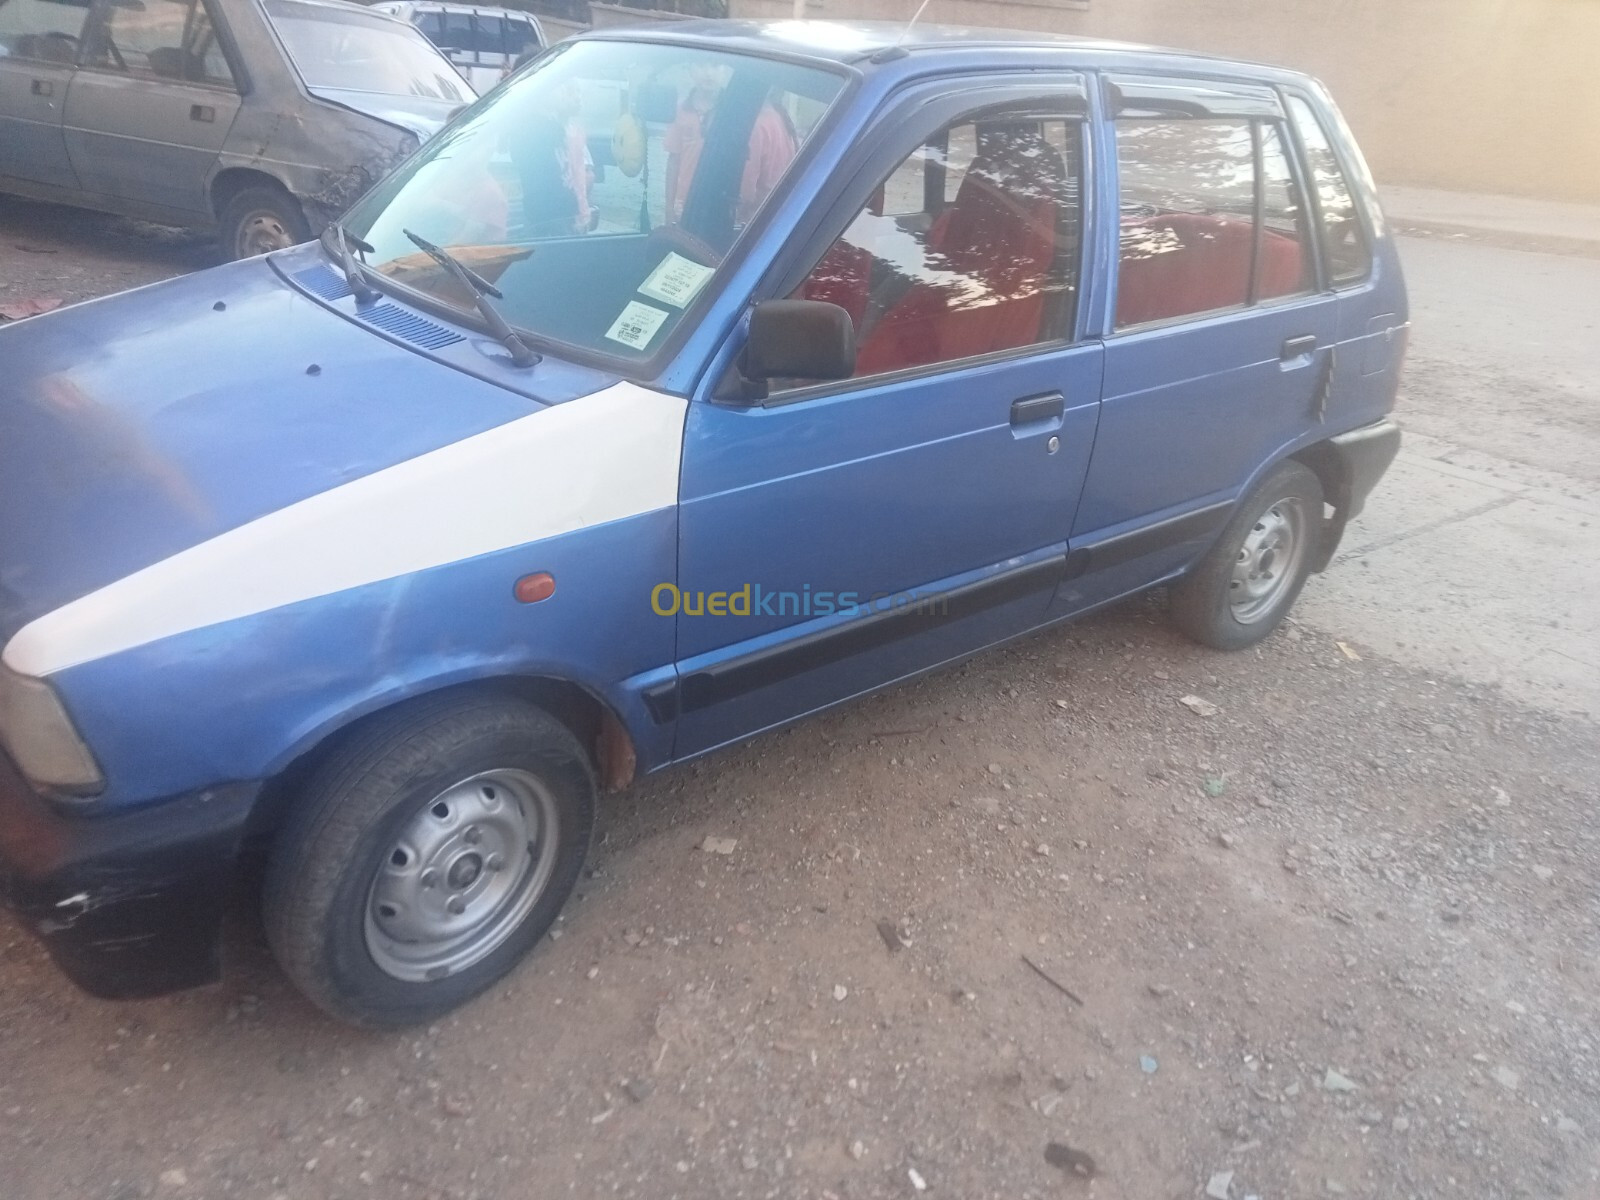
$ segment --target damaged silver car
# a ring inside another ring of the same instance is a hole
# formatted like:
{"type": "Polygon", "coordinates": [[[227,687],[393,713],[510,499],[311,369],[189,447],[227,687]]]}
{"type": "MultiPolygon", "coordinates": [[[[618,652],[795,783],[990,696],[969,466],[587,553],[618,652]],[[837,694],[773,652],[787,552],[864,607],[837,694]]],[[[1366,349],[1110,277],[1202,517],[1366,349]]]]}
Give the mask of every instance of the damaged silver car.
{"type": "Polygon", "coordinates": [[[439,51],[409,24],[339,0],[0,0],[0,191],[173,225],[216,229],[226,257],[243,258],[308,240],[475,97],[466,81],[439,51]]]}

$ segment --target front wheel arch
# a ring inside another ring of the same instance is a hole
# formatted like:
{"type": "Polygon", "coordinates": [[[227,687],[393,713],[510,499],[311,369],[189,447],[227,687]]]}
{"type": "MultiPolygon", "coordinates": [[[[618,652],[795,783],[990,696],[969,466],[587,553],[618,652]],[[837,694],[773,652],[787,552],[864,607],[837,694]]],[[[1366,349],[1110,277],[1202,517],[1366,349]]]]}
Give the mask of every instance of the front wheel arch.
{"type": "Polygon", "coordinates": [[[588,752],[597,777],[607,791],[621,791],[631,785],[636,775],[637,759],[634,736],[612,706],[585,687],[568,679],[549,675],[503,675],[446,684],[364,707],[321,729],[273,771],[252,813],[249,832],[253,835],[268,835],[283,822],[305,783],[324,760],[369,723],[380,720],[402,708],[445,695],[489,691],[524,700],[548,712],[570,730],[588,752]]]}

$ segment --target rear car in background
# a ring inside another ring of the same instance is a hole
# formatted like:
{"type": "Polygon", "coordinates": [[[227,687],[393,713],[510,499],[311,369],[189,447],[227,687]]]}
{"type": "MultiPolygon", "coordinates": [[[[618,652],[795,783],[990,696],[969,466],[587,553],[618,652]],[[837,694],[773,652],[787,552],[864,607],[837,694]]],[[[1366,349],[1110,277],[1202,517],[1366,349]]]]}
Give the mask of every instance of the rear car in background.
{"type": "Polygon", "coordinates": [[[0,191],[178,226],[216,229],[227,258],[241,258],[308,240],[475,97],[465,80],[430,43],[401,21],[337,0],[0,0],[0,191]]]}
{"type": "Polygon", "coordinates": [[[537,18],[528,13],[502,8],[449,3],[431,3],[414,0],[388,0],[370,7],[409,22],[443,52],[481,95],[510,73],[520,58],[549,45],[537,18]]]}

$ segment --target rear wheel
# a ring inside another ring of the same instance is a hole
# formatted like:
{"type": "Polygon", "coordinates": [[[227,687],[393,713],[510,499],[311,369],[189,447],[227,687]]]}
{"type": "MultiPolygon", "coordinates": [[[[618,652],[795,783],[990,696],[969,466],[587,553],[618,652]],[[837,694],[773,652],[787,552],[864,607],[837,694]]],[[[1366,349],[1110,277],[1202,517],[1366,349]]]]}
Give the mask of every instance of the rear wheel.
{"type": "Polygon", "coordinates": [[[1243,649],[1262,640],[1278,626],[1295,601],[1309,573],[1315,542],[1322,530],[1323,492],[1317,476],[1301,463],[1290,461],[1281,464],[1243,501],[1213,548],[1171,592],[1171,615],[1179,628],[1198,642],[1223,650],[1243,649]]]}
{"type": "Polygon", "coordinates": [[[263,905],[269,939],[285,971],[321,1008],[357,1025],[393,1027],[427,1021],[465,1002],[508,973],[550,927],[578,879],[593,824],[595,782],[588,758],[572,733],[544,711],[514,699],[486,696],[423,701],[372,722],[316,773],[272,851],[263,905]]]}
{"type": "Polygon", "coordinates": [[[309,225],[299,204],[288,192],[277,186],[263,183],[242,188],[231,196],[219,215],[219,238],[223,251],[230,260],[244,259],[308,241],[311,236],[309,225]]]}

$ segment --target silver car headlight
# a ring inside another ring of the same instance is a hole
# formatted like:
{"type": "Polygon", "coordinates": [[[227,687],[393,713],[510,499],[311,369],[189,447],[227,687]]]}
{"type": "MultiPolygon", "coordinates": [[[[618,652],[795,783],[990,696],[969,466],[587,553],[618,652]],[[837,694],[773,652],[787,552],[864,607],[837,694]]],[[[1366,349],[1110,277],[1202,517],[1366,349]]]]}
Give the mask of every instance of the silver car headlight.
{"type": "Polygon", "coordinates": [[[105,781],[93,755],[78,733],[52,685],[44,680],[21,675],[0,663],[0,743],[28,780],[39,787],[79,795],[92,794],[102,789],[105,781]]]}

